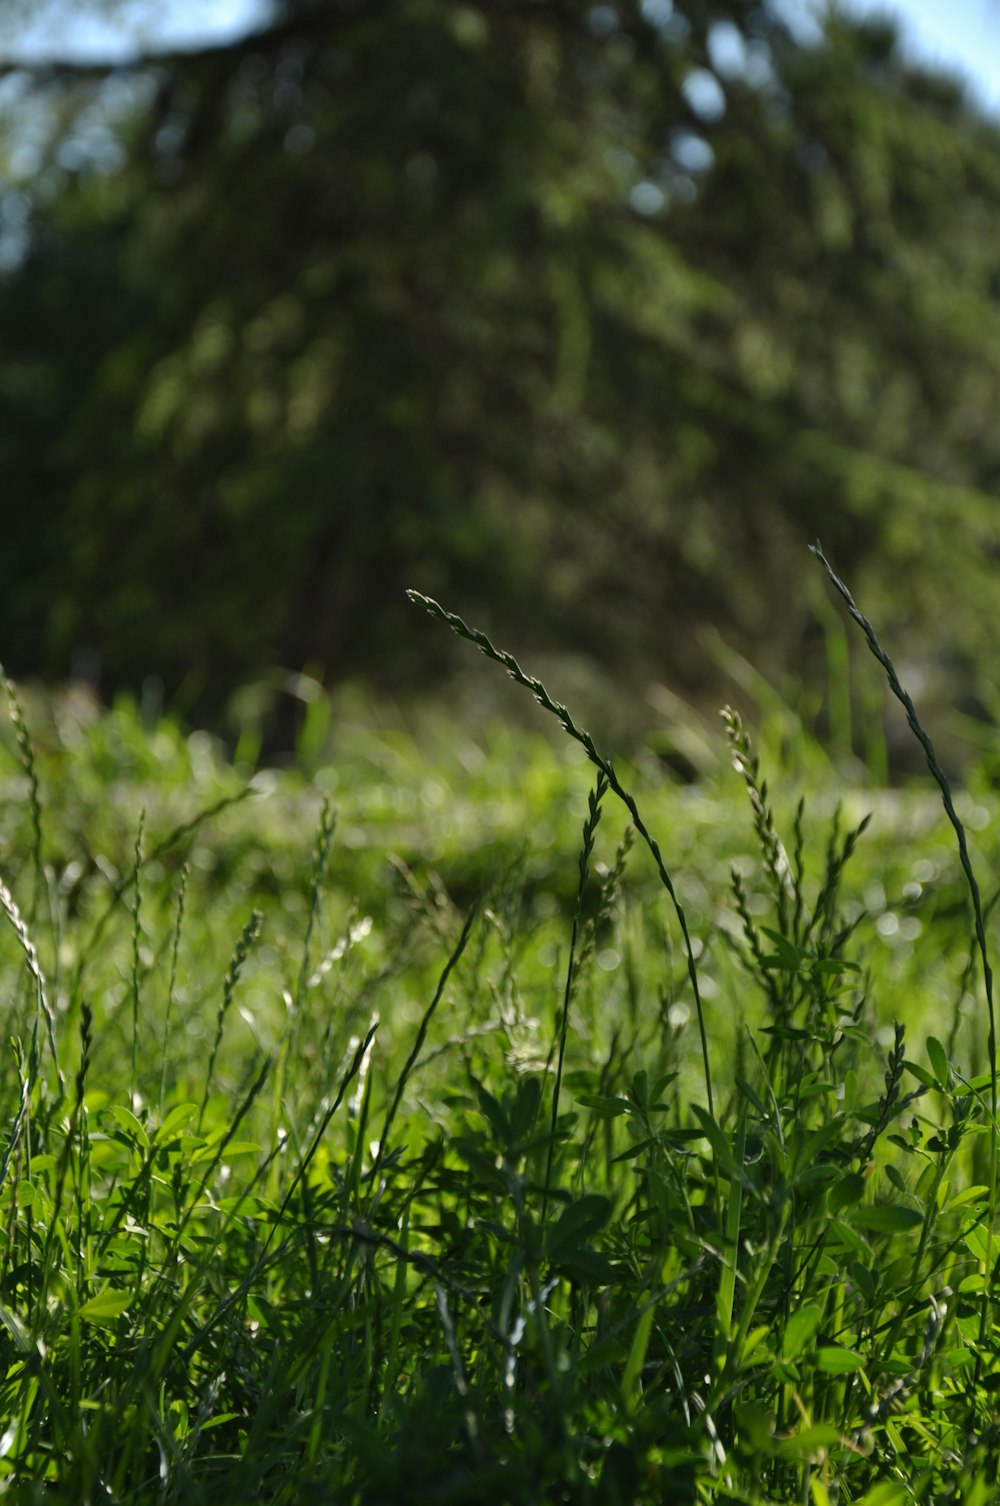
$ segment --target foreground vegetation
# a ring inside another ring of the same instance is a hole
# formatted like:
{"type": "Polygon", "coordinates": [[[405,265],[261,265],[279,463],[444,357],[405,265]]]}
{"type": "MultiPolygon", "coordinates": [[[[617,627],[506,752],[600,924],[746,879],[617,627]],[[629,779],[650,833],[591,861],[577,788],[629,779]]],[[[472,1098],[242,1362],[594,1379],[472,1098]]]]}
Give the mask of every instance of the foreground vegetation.
{"type": "MultiPolygon", "coordinates": [[[[482,746],[450,725],[421,730],[422,745],[372,713],[348,723],[313,693],[296,769],[245,779],[204,736],[148,726],[128,702],[103,715],[73,696],[25,715],[12,687],[0,836],[6,1111],[0,1168],[0,1487],[23,1502],[636,1502],[983,1503],[997,1499],[995,1284],[996,1082],[990,1071],[990,1013],[962,863],[935,790],[887,794],[774,721],[761,728],[761,756],[732,712],[698,784],[671,785],[650,766],[619,772],[514,663],[451,619],[548,703],[572,735],[565,746],[495,731],[482,746]]],[[[952,809],[981,875],[995,860],[996,800],[972,778],[952,809]]],[[[977,897],[985,942],[992,905],[977,897]]]]}

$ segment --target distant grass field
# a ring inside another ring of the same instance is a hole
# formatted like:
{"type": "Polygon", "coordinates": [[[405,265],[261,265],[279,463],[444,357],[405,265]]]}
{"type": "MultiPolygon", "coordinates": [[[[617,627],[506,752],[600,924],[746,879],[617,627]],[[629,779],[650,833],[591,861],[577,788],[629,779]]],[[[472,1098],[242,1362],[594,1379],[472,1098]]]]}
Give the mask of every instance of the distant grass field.
{"type": "MultiPolygon", "coordinates": [[[[999,1500],[995,1093],[982,962],[956,839],[932,781],[889,792],[773,717],[753,731],[730,713],[696,784],[674,784],[654,762],[605,768],[597,745],[431,719],[413,731],[371,708],[315,718],[295,768],[231,767],[208,738],[144,720],[129,701],[102,713],[78,696],[26,703],[9,686],[11,717],[0,755],[0,967],[5,1105],[0,1143],[0,1491],[16,1502],[619,1503],[984,1503],[999,1500]]],[[[998,809],[992,787],[972,774],[954,803],[979,880],[987,948],[997,887],[998,809]]]]}

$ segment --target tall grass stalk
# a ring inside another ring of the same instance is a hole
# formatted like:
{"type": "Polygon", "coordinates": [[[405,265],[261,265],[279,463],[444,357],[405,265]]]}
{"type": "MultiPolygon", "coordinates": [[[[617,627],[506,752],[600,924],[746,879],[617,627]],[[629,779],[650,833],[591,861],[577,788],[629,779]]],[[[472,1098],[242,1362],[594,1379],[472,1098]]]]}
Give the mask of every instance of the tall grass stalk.
{"type": "Polygon", "coordinates": [[[234,996],[237,983],[250,950],[259,937],[263,922],[263,915],[255,909],[246,923],[234,949],[226,975],[216,1017],[215,1030],[209,1057],[198,1123],[202,1126],[211,1090],[215,1065],[226,1021],[234,996]]]}
{"type": "Polygon", "coordinates": [[[547,1213],[558,1122],[558,1114],[563,1074],[570,1007],[573,995],[577,954],[586,891],[595,837],[601,814],[601,805],[608,786],[605,774],[599,771],[595,788],[589,795],[588,812],[583,829],[582,843],[578,866],[578,884],[567,963],[562,1007],[558,1021],[556,1070],[552,1099],[549,1146],[548,1146],[540,1223],[543,1236],[547,1213]]]}
{"type": "MultiPolygon", "coordinates": [[[[5,883],[0,878],[0,908],[13,929],[24,957],[25,963],[34,985],[36,1007],[32,1033],[33,1042],[37,1039],[38,1026],[44,1020],[49,1046],[58,1081],[60,1098],[64,1096],[66,1084],[60,1063],[56,1037],[56,1020],[48,998],[45,977],[39,960],[38,953],[16,901],[5,883]]],[[[33,1066],[34,1073],[38,1070],[36,1061],[33,1066]]]]}
{"type": "Polygon", "coordinates": [[[511,654],[496,647],[485,633],[466,624],[461,617],[450,612],[435,600],[410,588],[406,594],[411,601],[448,626],[456,635],[477,647],[482,654],[505,669],[510,678],[530,692],[538,703],[558,720],[567,734],[583,747],[589,759],[604,775],[611,790],[626,807],[635,828],[651,853],[660,879],[671,901],[681,933],[699,1028],[707,1106],[710,1114],[714,1117],[714,1100],[706,1023],[695,957],[686,916],[656,839],[652,836],[639,811],[635,799],[620,782],[611,762],[599,752],[590,733],[578,726],[566,706],[554,700],[540,680],[527,674],[511,654]]]}
{"type": "Polygon", "coordinates": [[[871,623],[858,607],[847,584],[836,574],[818,542],[810,547],[823,566],[831,582],[844,601],[848,611],[863,633],[870,650],[883,669],[891,691],[904,708],[908,724],[923,749],[928,768],[940,791],[943,805],[956,836],[961,865],[971,897],[976,935],[982,966],[988,1018],[988,1044],[991,1124],[989,1138],[989,1209],[986,1236],[986,1255],[979,1343],[984,1343],[990,1324],[991,1301],[990,1290],[993,1277],[993,1246],[997,1205],[998,1143],[999,1138],[997,1041],[992,969],[986,935],[984,913],[979,886],[970,857],[965,829],[955,807],[949,781],[940,764],[930,737],[921,724],[911,697],[901,684],[893,661],[882,647],[871,623]]]}
{"type": "Polygon", "coordinates": [[[324,799],[317,834],[309,892],[306,928],[302,945],[302,956],[292,1009],[293,1018],[290,1039],[294,1039],[297,1018],[302,1007],[312,971],[311,950],[313,934],[320,911],[322,891],[327,869],[336,820],[328,800],[324,799]]]}
{"type": "MultiPolygon", "coordinates": [[[[119,904],[133,882],[133,872],[130,868],[111,887],[104,906],[80,949],[70,988],[71,1001],[76,1002],[80,995],[88,964],[99,954],[100,945],[108,927],[117,914],[119,904]]],[[[192,837],[205,825],[225,810],[238,806],[254,794],[253,785],[246,785],[234,794],[224,796],[200,811],[193,817],[178,824],[145,854],[142,861],[143,868],[156,863],[176,846],[192,837]]]]}
{"type": "MultiPolygon", "coordinates": [[[[467,915],[458,940],[441,973],[434,994],[420,1021],[412,1047],[403,1066],[387,1109],[371,1174],[374,1198],[379,1199],[378,1174],[384,1162],[389,1144],[389,1135],[407,1084],[420,1056],[430,1023],[441,1001],[451,975],[464,953],[478,915],[478,907],[474,906],[467,915]]],[[[358,1058],[359,1068],[366,1056],[362,1051],[358,1058]]]]}
{"type": "Polygon", "coordinates": [[[48,890],[44,864],[42,809],[35,751],[16,688],[0,664],[0,684],[6,696],[22,770],[28,782],[28,801],[32,834],[31,851],[34,880],[32,903],[28,913],[28,925],[34,925],[39,897],[48,890]]]}
{"type": "Polygon", "coordinates": [[[169,975],[165,1002],[158,1097],[158,1112],[162,1115],[166,1092],[167,1070],[170,1039],[171,1016],[176,992],[179,950],[184,920],[188,880],[191,867],[186,862],[181,870],[176,902],[175,922],[172,937],[169,975]]]}
{"type": "Polygon", "coordinates": [[[132,1009],[130,1100],[134,1108],[138,1101],[137,1068],[140,1003],[140,971],[142,928],[141,907],[142,894],[140,876],[143,862],[142,847],[145,822],[145,809],[140,812],[135,842],[133,872],[132,948],[130,989],[132,1009]]]}

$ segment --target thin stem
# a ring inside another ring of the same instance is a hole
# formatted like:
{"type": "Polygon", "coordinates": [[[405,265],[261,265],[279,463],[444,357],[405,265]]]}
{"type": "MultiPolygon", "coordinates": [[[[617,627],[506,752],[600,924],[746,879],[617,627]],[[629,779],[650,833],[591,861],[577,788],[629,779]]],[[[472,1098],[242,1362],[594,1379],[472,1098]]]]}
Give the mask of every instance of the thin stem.
{"type": "Polygon", "coordinates": [[[991,1119],[989,1182],[989,1215],[987,1223],[984,1293],[980,1327],[980,1346],[985,1342],[988,1327],[989,1291],[993,1265],[992,1248],[997,1199],[998,1084],[996,1026],[993,990],[993,974],[988,954],[983,907],[979,887],[970,858],[965,830],[955,808],[949,782],[938,761],[931,739],[920,724],[912,699],[903,687],[891,658],[882,648],[872,625],[860,610],[846,584],[837,576],[818,543],[810,547],[824,567],[832,583],[843,599],[850,614],[864,634],[870,650],[885,672],[890,689],[904,708],[909,726],[923,749],[928,767],[940,790],[945,811],[956,835],[961,865],[971,894],[977,943],[982,962],[988,1015],[988,1048],[990,1068],[990,1097],[991,1119]]]}
{"type": "Polygon", "coordinates": [[[706,1027],[694,953],[685,914],[657,843],[644,823],[633,797],[621,784],[610,761],[599,752],[589,732],[577,726],[566,706],[553,700],[542,683],[525,672],[512,655],[495,647],[485,633],[466,624],[462,618],[448,611],[432,598],[410,588],[406,594],[411,601],[448,626],[460,637],[473,644],[488,658],[502,666],[513,680],[531,693],[542,707],[556,717],[568,735],[583,746],[591,762],[605,774],[610,790],[625,804],[635,828],[651,853],[661,881],[671,900],[681,933],[698,1021],[708,1110],[714,1118],[714,1107],[706,1027]]]}
{"type": "Polygon", "coordinates": [[[552,1104],[550,1134],[546,1165],[541,1217],[541,1223],[543,1234],[547,1213],[555,1146],[568,1025],[569,1010],[573,995],[577,963],[577,949],[590,862],[601,813],[601,803],[608,786],[603,771],[598,773],[595,789],[590,793],[588,815],[584,825],[582,846],[579,862],[579,880],[571,936],[559,1030],[556,1072],[552,1104]]]}

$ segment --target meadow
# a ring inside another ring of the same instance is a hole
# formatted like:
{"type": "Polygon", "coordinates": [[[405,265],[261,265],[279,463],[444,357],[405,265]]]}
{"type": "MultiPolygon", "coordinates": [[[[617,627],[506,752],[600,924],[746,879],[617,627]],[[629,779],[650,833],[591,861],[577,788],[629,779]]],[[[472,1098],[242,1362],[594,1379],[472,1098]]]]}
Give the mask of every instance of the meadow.
{"type": "Polygon", "coordinates": [[[0,756],[0,866],[3,1128],[0,1144],[0,1494],[23,1503],[677,1503],[985,1506],[998,1492],[997,1094],[989,950],[998,871],[998,800],[989,776],[970,767],[955,794],[934,775],[887,789],[875,761],[831,757],[787,709],[772,706],[752,728],[732,711],[700,746],[699,778],[681,782],[652,757],[616,765],[547,690],[473,629],[417,598],[542,704],[558,737],[430,714],[416,729],[377,707],[339,704],[310,687],[295,763],[261,771],[249,745],[230,761],[210,738],[146,716],[128,699],[101,711],[78,691],[43,701],[4,683],[10,717],[0,756]]]}

